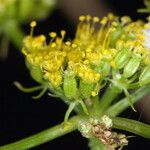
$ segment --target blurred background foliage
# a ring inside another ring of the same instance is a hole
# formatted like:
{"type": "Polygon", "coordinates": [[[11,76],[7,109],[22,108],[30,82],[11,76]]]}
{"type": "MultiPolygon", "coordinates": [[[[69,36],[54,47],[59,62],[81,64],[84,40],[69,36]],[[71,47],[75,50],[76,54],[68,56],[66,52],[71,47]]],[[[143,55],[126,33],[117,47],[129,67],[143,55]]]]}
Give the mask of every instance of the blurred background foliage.
{"type": "Polygon", "coordinates": [[[30,21],[34,20],[38,20],[40,21],[46,19],[46,17],[48,17],[54,8],[56,4],[56,0],[0,0],[0,35],[1,41],[0,46],[1,44],[0,53],[1,58],[5,59],[7,57],[8,45],[10,40],[16,47],[20,49],[22,45],[22,41],[24,36],[25,36],[24,32],[21,28],[20,26],[23,24],[29,24],[30,21]]]}
{"type": "MultiPolygon", "coordinates": [[[[142,0],[126,0],[124,1],[116,0],[44,0],[0,0],[0,51],[1,55],[0,64],[0,114],[0,145],[6,144],[20,139],[41,131],[62,121],[67,107],[66,105],[57,99],[52,98],[46,95],[38,100],[32,100],[32,95],[20,92],[13,84],[13,81],[19,81],[28,87],[36,84],[31,78],[28,71],[25,66],[23,56],[19,51],[21,47],[21,43],[24,36],[30,32],[29,22],[32,20],[38,20],[38,25],[35,30],[35,35],[40,34],[45,34],[48,36],[49,31],[54,31],[59,33],[61,29],[67,30],[67,34],[66,38],[73,38],[76,24],[77,24],[79,15],[85,15],[89,14],[93,16],[99,16],[100,18],[111,11],[118,15],[129,15],[133,20],[138,19],[145,19],[148,14],[137,13],[137,9],[145,7],[142,0]],[[6,52],[9,48],[9,53],[6,52]],[[7,57],[7,59],[3,59],[7,57]]],[[[32,149],[35,150],[62,149],[79,149],[84,150],[88,148],[86,139],[82,138],[76,131],[72,133],[48,143],[47,143],[32,149]]],[[[150,123],[148,107],[148,103],[149,97],[137,106],[139,108],[137,113],[133,112],[130,108],[121,115],[147,123],[150,123]]],[[[132,150],[139,150],[150,145],[149,139],[144,139],[140,137],[130,138],[129,146],[125,149],[132,150]]]]}

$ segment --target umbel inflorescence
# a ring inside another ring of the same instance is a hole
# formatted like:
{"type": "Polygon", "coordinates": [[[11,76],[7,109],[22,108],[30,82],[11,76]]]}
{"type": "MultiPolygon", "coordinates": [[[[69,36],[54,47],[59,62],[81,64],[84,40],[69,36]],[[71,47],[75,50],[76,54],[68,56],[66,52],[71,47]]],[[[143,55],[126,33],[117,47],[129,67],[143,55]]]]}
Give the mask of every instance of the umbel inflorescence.
{"type": "Polygon", "coordinates": [[[109,13],[108,16],[101,18],[88,16],[79,16],[79,22],[74,39],[71,41],[65,39],[66,31],[62,30],[59,37],[56,32],[50,32],[49,35],[51,39],[47,45],[45,35],[33,36],[33,30],[36,25],[36,22],[31,22],[31,34],[24,39],[24,44],[22,51],[26,58],[26,62],[33,78],[39,83],[43,85],[47,84],[51,92],[63,95],[66,99],[66,101],[73,101],[80,100],[84,103],[84,100],[99,94],[100,89],[106,86],[116,86],[121,94],[122,90],[128,98],[130,105],[134,109],[128,90],[132,89],[136,89],[141,86],[148,84],[150,81],[150,49],[148,39],[150,35],[149,32],[149,23],[145,23],[140,20],[134,22],[129,17],[125,16],[120,18],[109,13]]]}
{"type": "MultiPolygon", "coordinates": [[[[139,88],[150,84],[150,46],[149,42],[150,32],[150,23],[146,23],[140,20],[136,21],[132,21],[128,16],[121,17],[114,16],[113,14],[109,14],[101,19],[97,17],[92,17],[89,15],[79,17],[79,23],[73,40],[67,40],[65,37],[66,31],[62,30],[58,36],[55,32],[49,32],[50,40],[47,44],[45,35],[33,36],[33,30],[36,25],[35,21],[31,22],[31,31],[29,36],[25,37],[22,52],[25,55],[26,63],[32,77],[40,86],[29,89],[22,88],[20,84],[16,83],[17,87],[27,92],[43,89],[40,94],[33,98],[39,98],[49,89],[49,95],[61,98],[69,107],[65,115],[64,121],[67,126],[69,116],[73,109],[79,114],[90,117],[101,117],[106,114],[111,116],[107,111],[113,104],[119,101],[118,95],[121,94],[126,97],[132,109],[136,111],[133,105],[131,93],[136,92],[139,88]],[[100,91],[103,89],[104,93],[100,91]]],[[[93,136],[100,140],[104,144],[108,147],[114,149],[128,144],[128,142],[125,135],[114,133],[111,132],[112,123],[110,127],[106,127],[104,122],[102,121],[93,124],[89,123],[81,124],[79,128],[80,132],[86,137],[93,136]]],[[[111,120],[108,116],[107,120],[111,120]]]]}

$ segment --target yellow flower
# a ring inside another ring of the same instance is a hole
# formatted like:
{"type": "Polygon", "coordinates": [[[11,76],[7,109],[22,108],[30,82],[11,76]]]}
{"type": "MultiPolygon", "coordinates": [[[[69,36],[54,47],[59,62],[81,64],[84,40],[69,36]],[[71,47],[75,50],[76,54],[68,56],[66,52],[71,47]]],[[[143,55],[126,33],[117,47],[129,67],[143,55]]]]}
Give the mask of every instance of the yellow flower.
{"type": "Polygon", "coordinates": [[[47,78],[54,87],[57,87],[61,84],[62,80],[62,76],[60,72],[58,71],[50,73],[51,72],[45,71],[44,73],[46,74],[44,75],[46,79],[47,78]]]}
{"type": "MultiPolygon", "coordinates": [[[[141,65],[146,65],[150,63],[150,52],[144,43],[145,43],[146,35],[143,31],[147,31],[148,26],[141,21],[137,21],[133,22],[128,16],[125,16],[120,19],[112,14],[108,14],[108,16],[106,16],[101,19],[97,17],[91,17],[90,15],[84,16],[80,16],[75,37],[72,41],[64,41],[66,31],[62,30],[60,33],[60,38],[56,32],[50,32],[49,35],[51,39],[47,45],[46,42],[46,37],[43,35],[41,35],[34,37],[33,34],[34,27],[36,26],[36,22],[31,22],[31,34],[24,39],[24,46],[22,50],[23,54],[26,56],[26,60],[31,64],[35,66],[39,66],[44,74],[45,79],[49,81],[53,86],[60,86],[63,82],[63,74],[68,70],[73,70],[77,79],[81,79],[89,83],[98,83],[103,80],[102,74],[104,69],[99,68],[100,70],[96,69],[103,63],[106,61],[114,69],[121,68],[126,65],[127,61],[122,64],[121,60],[119,60],[122,67],[117,65],[119,63],[115,62],[120,58],[116,58],[118,53],[126,49],[128,57],[130,57],[133,55],[140,55],[142,58],[141,65]],[[95,26],[99,26],[98,30],[95,26]]],[[[122,56],[122,60],[124,60],[124,56],[122,56]]],[[[95,95],[94,90],[92,95],[95,95]]]]}

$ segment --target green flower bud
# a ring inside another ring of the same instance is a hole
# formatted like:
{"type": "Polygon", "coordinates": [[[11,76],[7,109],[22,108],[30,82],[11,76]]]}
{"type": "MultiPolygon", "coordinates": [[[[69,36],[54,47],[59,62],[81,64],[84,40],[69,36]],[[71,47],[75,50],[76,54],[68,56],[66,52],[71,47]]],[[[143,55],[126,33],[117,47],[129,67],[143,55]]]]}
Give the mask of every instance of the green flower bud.
{"type": "Polygon", "coordinates": [[[150,63],[149,65],[145,67],[141,74],[139,78],[139,82],[141,86],[146,84],[150,83],[150,63]]]}
{"type": "Polygon", "coordinates": [[[128,62],[130,58],[130,54],[128,50],[126,49],[122,50],[116,55],[116,56],[114,60],[118,69],[120,69],[124,67],[128,62]]]}
{"type": "Polygon", "coordinates": [[[128,63],[125,67],[123,73],[124,77],[128,78],[132,76],[137,70],[140,64],[140,62],[141,58],[137,56],[135,56],[131,58],[128,63]]]}
{"type": "Polygon", "coordinates": [[[71,99],[76,99],[77,95],[77,83],[74,72],[70,71],[65,71],[64,75],[64,79],[63,86],[64,93],[67,98],[73,100],[71,99]]]}
{"type": "Polygon", "coordinates": [[[109,75],[111,67],[109,62],[107,61],[103,61],[101,64],[102,71],[101,69],[102,76],[106,76],[109,75]]]}
{"type": "Polygon", "coordinates": [[[134,40],[136,38],[135,34],[131,33],[128,33],[126,36],[126,40],[134,40]]]}
{"type": "Polygon", "coordinates": [[[94,69],[95,71],[99,73],[103,76],[105,76],[109,75],[111,67],[110,68],[110,64],[107,60],[105,61],[104,59],[103,62],[102,60],[100,64],[95,66],[94,69]]]}
{"type": "Polygon", "coordinates": [[[110,46],[115,46],[115,44],[117,41],[121,36],[123,32],[123,31],[119,25],[116,30],[112,33],[111,37],[110,46]]]}
{"type": "Polygon", "coordinates": [[[31,64],[26,61],[26,65],[29,70],[30,70],[30,74],[33,79],[37,82],[39,83],[43,83],[44,79],[43,78],[43,73],[40,67],[38,66],[31,65],[31,64]]]}
{"type": "Polygon", "coordinates": [[[35,66],[31,66],[30,73],[31,76],[36,82],[41,83],[43,82],[43,73],[40,67],[35,66]]]}
{"type": "Polygon", "coordinates": [[[85,81],[81,79],[80,81],[79,88],[80,92],[84,98],[89,98],[91,95],[93,90],[95,89],[96,83],[88,83],[85,81]]]}

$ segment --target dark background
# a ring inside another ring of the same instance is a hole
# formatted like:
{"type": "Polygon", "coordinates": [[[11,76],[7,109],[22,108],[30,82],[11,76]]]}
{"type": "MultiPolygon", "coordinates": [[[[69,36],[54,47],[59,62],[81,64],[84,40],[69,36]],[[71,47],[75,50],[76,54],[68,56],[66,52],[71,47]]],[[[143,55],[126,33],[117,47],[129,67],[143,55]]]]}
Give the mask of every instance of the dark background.
{"type": "MultiPolygon", "coordinates": [[[[25,66],[24,62],[24,58],[20,52],[10,43],[8,58],[4,61],[0,60],[0,116],[0,145],[6,144],[20,139],[26,137],[53,126],[63,121],[64,116],[67,106],[62,102],[57,99],[51,98],[45,94],[41,99],[35,100],[31,98],[33,94],[37,94],[38,93],[27,94],[20,91],[13,85],[13,81],[18,81],[27,87],[30,87],[37,84],[31,79],[28,71],[25,66]]],[[[61,29],[65,29],[67,32],[67,36],[72,38],[75,30],[75,26],[71,20],[61,9],[57,8],[51,15],[51,16],[44,21],[38,23],[35,34],[43,33],[48,35],[48,32],[53,31],[59,32],[61,29]]],[[[74,132],[32,149],[34,150],[44,150],[57,149],[76,150],[74,149],[83,150],[87,150],[88,148],[86,139],[81,137],[81,136],[78,132],[74,132]]],[[[115,12],[120,15],[130,15],[134,19],[140,18],[144,18],[146,15],[137,14],[136,9],[140,7],[144,7],[141,0],[106,0],[115,12]]],[[[129,146],[124,148],[128,150],[148,150],[150,145],[150,140],[142,138],[138,136],[130,139],[129,146]]],[[[121,115],[130,118],[138,120],[140,115],[139,113],[135,113],[130,109],[129,109],[121,115]]],[[[29,33],[29,26],[27,25],[22,26],[22,27],[26,33],[29,33]]],[[[141,121],[146,122],[146,121],[141,118],[141,121]]],[[[132,135],[131,133],[127,135],[132,135]]]]}

